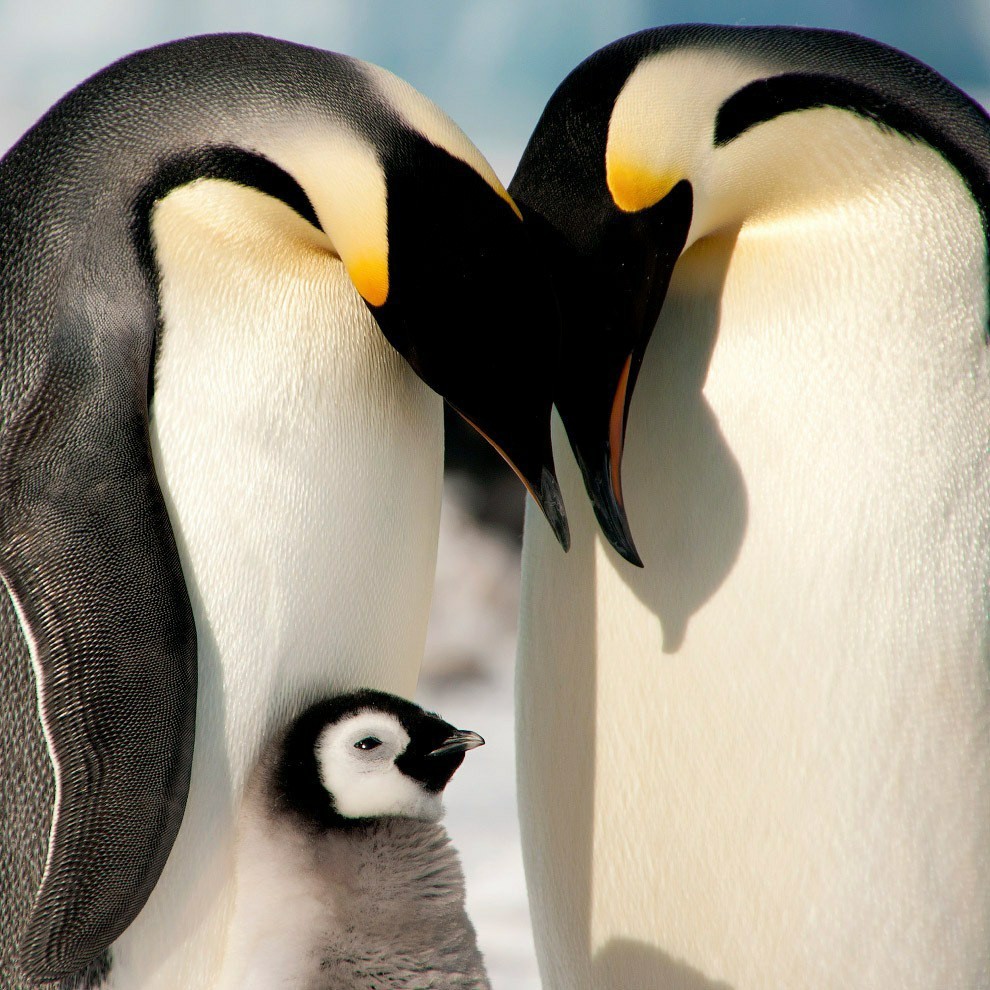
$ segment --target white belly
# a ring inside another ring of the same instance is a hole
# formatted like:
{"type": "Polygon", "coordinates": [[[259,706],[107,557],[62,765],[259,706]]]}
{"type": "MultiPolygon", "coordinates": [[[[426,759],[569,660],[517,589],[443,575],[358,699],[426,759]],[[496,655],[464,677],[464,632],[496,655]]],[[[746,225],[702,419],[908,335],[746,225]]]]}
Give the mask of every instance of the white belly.
{"type": "Polygon", "coordinates": [[[960,184],[933,183],[940,219],[925,229],[904,224],[896,198],[744,232],[730,256],[699,246],[694,265],[682,261],[634,396],[624,466],[626,504],[646,570],[635,570],[601,547],[569,452],[555,444],[574,541],[564,559],[536,525],[527,526],[519,681],[521,799],[528,872],[545,985],[550,988],[714,987],[877,988],[990,986],[990,682],[987,614],[990,567],[990,365],[984,341],[984,255],[959,249],[978,242],[977,216],[960,184]],[[723,290],[711,273],[729,263],[723,290]]]}
{"type": "Polygon", "coordinates": [[[410,696],[415,690],[425,634],[436,554],[442,454],[440,403],[386,343],[336,259],[313,243],[273,244],[268,233],[252,227],[258,196],[215,183],[201,183],[172,195],[157,212],[156,232],[163,273],[164,334],[153,409],[153,454],[176,533],[195,615],[199,642],[199,693],[192,781],[184,822],[161,881],[140,916],[113,948],[115,990],[212,987],[222,958],[232,897],[233,823],[245,780],[267,735],[319,696],[366,684],[410,696]],[[227,214],[219,230],[201,223],[219,203],[226,210],[247,195],[253,198],[241,227],[227,214]]]}

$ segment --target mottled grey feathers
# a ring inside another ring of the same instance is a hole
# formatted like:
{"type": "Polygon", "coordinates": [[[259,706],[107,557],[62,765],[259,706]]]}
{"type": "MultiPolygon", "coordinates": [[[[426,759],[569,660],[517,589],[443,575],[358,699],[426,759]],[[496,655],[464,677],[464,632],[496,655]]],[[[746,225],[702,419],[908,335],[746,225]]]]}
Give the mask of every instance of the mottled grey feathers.
{"type": "Polygon", "coordinates": [[[457,856],[442,825],[393,817],[377,821],[359,831],[328,835],[319,840],[326,845],[317,855],[332,860],[334,869],[354,878],[346,905],[346,924],[329,929],[318,974],[307,990],[410,990],[427,985],[435,990],[486,990],[489,986],[472,925],[464,909],[464,878],[457,856]]]}

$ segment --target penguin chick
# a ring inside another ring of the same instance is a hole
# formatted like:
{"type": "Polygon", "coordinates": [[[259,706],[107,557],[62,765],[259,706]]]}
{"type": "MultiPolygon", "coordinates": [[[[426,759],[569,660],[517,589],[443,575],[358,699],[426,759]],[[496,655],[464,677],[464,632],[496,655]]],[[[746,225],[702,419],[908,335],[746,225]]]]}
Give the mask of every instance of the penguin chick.
{"type": "Polygon", "coordinates": [[[241,813],[239,871],[233,930],[239,934],[229,946],[221,988],[311,990],[490,990],[475,932],[465,910],[463,871],[442,824],[442,792],[468,750],[485,743],[477,733],[460,730],[409,701],[379,691],[363,690],[315,703],[266,747],[249,783],[241,813]]]}

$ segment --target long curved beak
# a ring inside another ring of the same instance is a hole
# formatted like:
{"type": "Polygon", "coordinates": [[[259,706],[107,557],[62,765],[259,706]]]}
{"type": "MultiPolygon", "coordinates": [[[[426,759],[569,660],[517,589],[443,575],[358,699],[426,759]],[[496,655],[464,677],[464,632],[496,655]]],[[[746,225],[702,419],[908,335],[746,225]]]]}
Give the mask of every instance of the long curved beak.
{"type": "Polygon", "coordinates": [[[466,730],[456,730],[438,747],[431,751],[427,756],[436,756],[467,751],[484,745],[485,741],[478,733],[466,730]]]}
{"type": "Polygon", "coordinates": [[[630,359],[625,364],[613,397],[607,438],[603,440],[596,435],[585,441],[586,433],[579,427],[569,434],[596,518],[604,536],[620,556],[634,565],[642,568],[643,564],[634,543],[625,507],[621,479],[621,462],[624,449],[625,427],[628,416],[627,400],[631,391],[628,387],[630,359]]]}
{"type": "Polygon", "coordinates": [[[689,182],[681,181],[656,205],[633,215],[614,210],[602,229],[595,250],[573,261],[576,275],[567,276],[568,287],[558,292],[567,302],[564,314],[564,337],[556,402],[603,535],[622,557],[636,566],[643,566],[633,540],[622,491],[621,468],[630,405],[643,358],[665,299],[673,270],[686,241],[691,226],[693,195],[689,182]]]}
{"type": "Polygon", "coordinates": [[[551,465],[543,468],[541,472],[539,488],[531,487],[527,484],[527,488],[539,506],[562,548],[566,552],[570,547],[570,533],[558,481],[551,465]]]}

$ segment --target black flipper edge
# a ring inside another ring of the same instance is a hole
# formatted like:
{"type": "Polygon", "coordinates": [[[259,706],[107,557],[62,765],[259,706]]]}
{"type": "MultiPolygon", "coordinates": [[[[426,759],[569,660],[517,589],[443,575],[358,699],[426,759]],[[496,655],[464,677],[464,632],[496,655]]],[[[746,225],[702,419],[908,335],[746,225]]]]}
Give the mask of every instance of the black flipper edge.
{"type": "Polygon", "coordinates": [[[27,636],[36,672],[43,725],[56,775],[56,800],[45,874],[20,946],[21,966],[31,979],[53,981],[77,973],[99,957],[137,915],[158,880],[182,820],[191,767],[196,697],[196,643],[194,622],[169,521],[151,461],[142,382],[121,375],[95,389],[93,380],[68,386],[61,375],[46,374],[45,383],[8,423],[0,456],[0,569],[27,636]]]}

